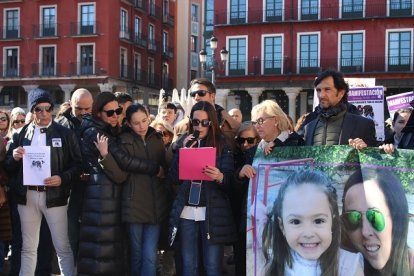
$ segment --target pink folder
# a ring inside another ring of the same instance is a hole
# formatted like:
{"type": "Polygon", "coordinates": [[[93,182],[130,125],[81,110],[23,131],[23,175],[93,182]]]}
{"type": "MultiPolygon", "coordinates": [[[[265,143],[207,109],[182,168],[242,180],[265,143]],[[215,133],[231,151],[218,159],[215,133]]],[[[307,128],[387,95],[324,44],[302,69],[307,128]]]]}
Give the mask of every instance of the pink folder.
{"type": "Polygon", "coordinates": [[[212,166],[216,166],[216,148],[212,147],[203,147],[199,148],[180,148],[179,157],[179,180],[207,180],[211,181],[212,179],[202,172],[207,165],[212,166]]]}

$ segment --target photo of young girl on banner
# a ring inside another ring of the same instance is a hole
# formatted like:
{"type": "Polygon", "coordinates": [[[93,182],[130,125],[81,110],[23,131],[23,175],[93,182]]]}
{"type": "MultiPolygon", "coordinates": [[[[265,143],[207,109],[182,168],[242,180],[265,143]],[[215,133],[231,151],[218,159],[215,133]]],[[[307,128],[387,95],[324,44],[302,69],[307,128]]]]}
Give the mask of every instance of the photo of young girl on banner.
{"type": "Polygon", "coordinates": [[[253,164],[258,173],[250,182],[248,200],[246,270],[248,275],[413,275],[414,259],[413,255],[414,238],[410,233],[414,232],[414,187],[413,183],[414,161],[411,153],[406,150],[400,150],[394,155],[386,154],[378,149],[368,149],[358,151],[346,146],[331,146],[327,147],[305,147],[283,148],[267,157],[258,149],[253,164]]]}

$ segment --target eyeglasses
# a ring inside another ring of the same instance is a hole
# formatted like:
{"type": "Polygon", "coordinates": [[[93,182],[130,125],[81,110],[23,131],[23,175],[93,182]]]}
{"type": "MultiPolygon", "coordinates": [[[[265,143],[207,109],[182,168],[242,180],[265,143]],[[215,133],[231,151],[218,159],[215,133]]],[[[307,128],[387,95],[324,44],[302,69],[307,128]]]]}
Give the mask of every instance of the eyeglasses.
{"type": "Polygon", "coordinates": [[[112,110],[103,110],[103,112],[105,112],[108,117],[112,117],[114,114],[119,115],[121,114],[123,110],[122,107],[119,107],[119,108],[112,110]]]}
{"type": "Polygon", "coordinates": [[[199,126],[201,122],[201,126],[203,127],[207,127],[210,126],[211,123],[212,122],[207,119],[204,119],[200,121],[199,119],[191,119],[193,120],[191,122],[193,126],[199,126]]]}
{"type": "Polygon", "coordinates": [[[34,108],[34,112],[37,113],[41,113],[39,112],[45,111],[49,113],[53,110],[53,108],[50,104],[49,106],[38,106],[34,108]]]}
{"type": "Polygon", "coordinates": [[[255,121],[250,122],[255,126],[256,124],[260,126],[264,124],[263,123],[268,119],[273,118],[276,116],[273,116],[269,117],[263,117],[259,118],[255,121]]]}
{"type": "Polygon", "coordinates": [[[210,93],[210,91],[204,90],[196,90],[198,91],[194,91],[190,93],[191,98],[192,97],[195,97],[197,94],[199,97],[203,97],[206,96],[207,93],[210,93]]]}
{"type": "Polygon", "coordinates": [[[25,123],[25,119],[20,119],[22,120],[15,120],[14,119],[13,124],[21,124],[25,123]]]}
{"type": "Polygon", "coordinates": [[[7,121],[7,117],[0,117],[0,121],[4,122],[7,121]]]}
{"type": "Polygon", "coordinates": [[[156,131],[159,133],[164,137],[169,136],[169,132],[167,131],[156,131]]]}
{"type": "MultiPolygon", "coordinates": [[[[360,227],[362,226],[362,219],[363,213],[358,211],[349,211],[341,215],[342,221],[346,229],[350,231],[354,231],[360,227]]],[[[366,217],[368,221],[375,230],[379,232],[383,231],[385,227],[385,219],[383,213],[375,209],[368,209],[365,213],[366,217]]]]}
{"type": "Polygon", "coordinates": [[[255,137],[249,137],[245,138],[241,137],[237,137],[236,139],[237,143],[242,144],[243,144],[247,141],[248,144],[254,144],[256,139],[255,137]]]}

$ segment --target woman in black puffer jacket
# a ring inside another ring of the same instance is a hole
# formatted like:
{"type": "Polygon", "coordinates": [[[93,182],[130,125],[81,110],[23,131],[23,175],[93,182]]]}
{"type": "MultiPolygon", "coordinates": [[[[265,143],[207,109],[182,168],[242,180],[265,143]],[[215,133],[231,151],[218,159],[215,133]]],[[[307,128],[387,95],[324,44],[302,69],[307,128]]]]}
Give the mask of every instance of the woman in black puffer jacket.
{"type": "Polygon", "coordinates": [[[114,143],[118,132],[118,116],[122,111],[112,92],[101,92],[94,100],[92,111],[92,116],[83,118],[81,134],[82,144],[81,142],[84,165],[84,172],[91,174],[85,188],[81,221],[79,250],[77,267],[79,275],[125,275],[124,264],[123,233],[121,223],[121,184],[126,178],[126,174],[119,169],[111,154],[107,154],[104,159],[96,145],[98,134],[108,138],[110,144],[114,143]]]}
{"type": "MultiPolygon", "coordinates": [[[[198,275],[199,253],[198,244],[202,245],[203,265],[206,275],[221,275],[221,268],[222,250],[224,244],[234,242],[237,238],[236,230],[227,193],[231,193],[231,180],[234,170],[234,162],[230,144],[226,142],[224,136],[220,130],[215,109],[210,103],[201,101],[195,104],[191,110],[190,119],[190,133],[196,130],[200,133],[197,141],[191,142],[194,137],[192,133],[182,140],[181,146],[189,144],[193,147],[215,147],[217,151],[216,162],[215,166],[207,166],[203,171],[211,180],[204,180],[200,185],[187,180],[181,182],[170,215],[170,245],[174,242],[175,237],[179,233],[179,248],[182,258],[183,276],[198,275]],[[199,196],[195,195],[195,201],[190,200],[190,189],[200,188],[199,196]]],[[[178,182],[179,161],[178,150],[168,176],[168,180],[178,182]]],[[[176,146],[180,147],[178,141],[176,146]]]]}

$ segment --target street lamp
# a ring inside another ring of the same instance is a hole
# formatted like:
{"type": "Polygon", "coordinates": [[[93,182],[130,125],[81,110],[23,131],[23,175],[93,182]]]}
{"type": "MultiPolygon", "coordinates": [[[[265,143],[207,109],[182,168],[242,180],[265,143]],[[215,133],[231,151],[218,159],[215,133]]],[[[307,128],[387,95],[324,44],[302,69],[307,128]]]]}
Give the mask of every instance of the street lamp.
{"type": "MultiPolygon", "coordinates": [[[[212,50],[212,54],[211,61],[212,59],[211,65],[209,69],[211,70],[212,74],[212,82],[214,85],[215,81],[215,70],[217,63],[215,59],[215,50],[217,49],[218,39],[213,35],[210,39],[210,47],[212,50]]],[[[203,48],[199,53],[199,58],[202,65],[204,69],[206,69],[207,59],[207,52],[203,48]]],[[[226,63],[228,59],[228,51],[227,51],[224,46],[220,53],[221,62],[226,63]]]]}

